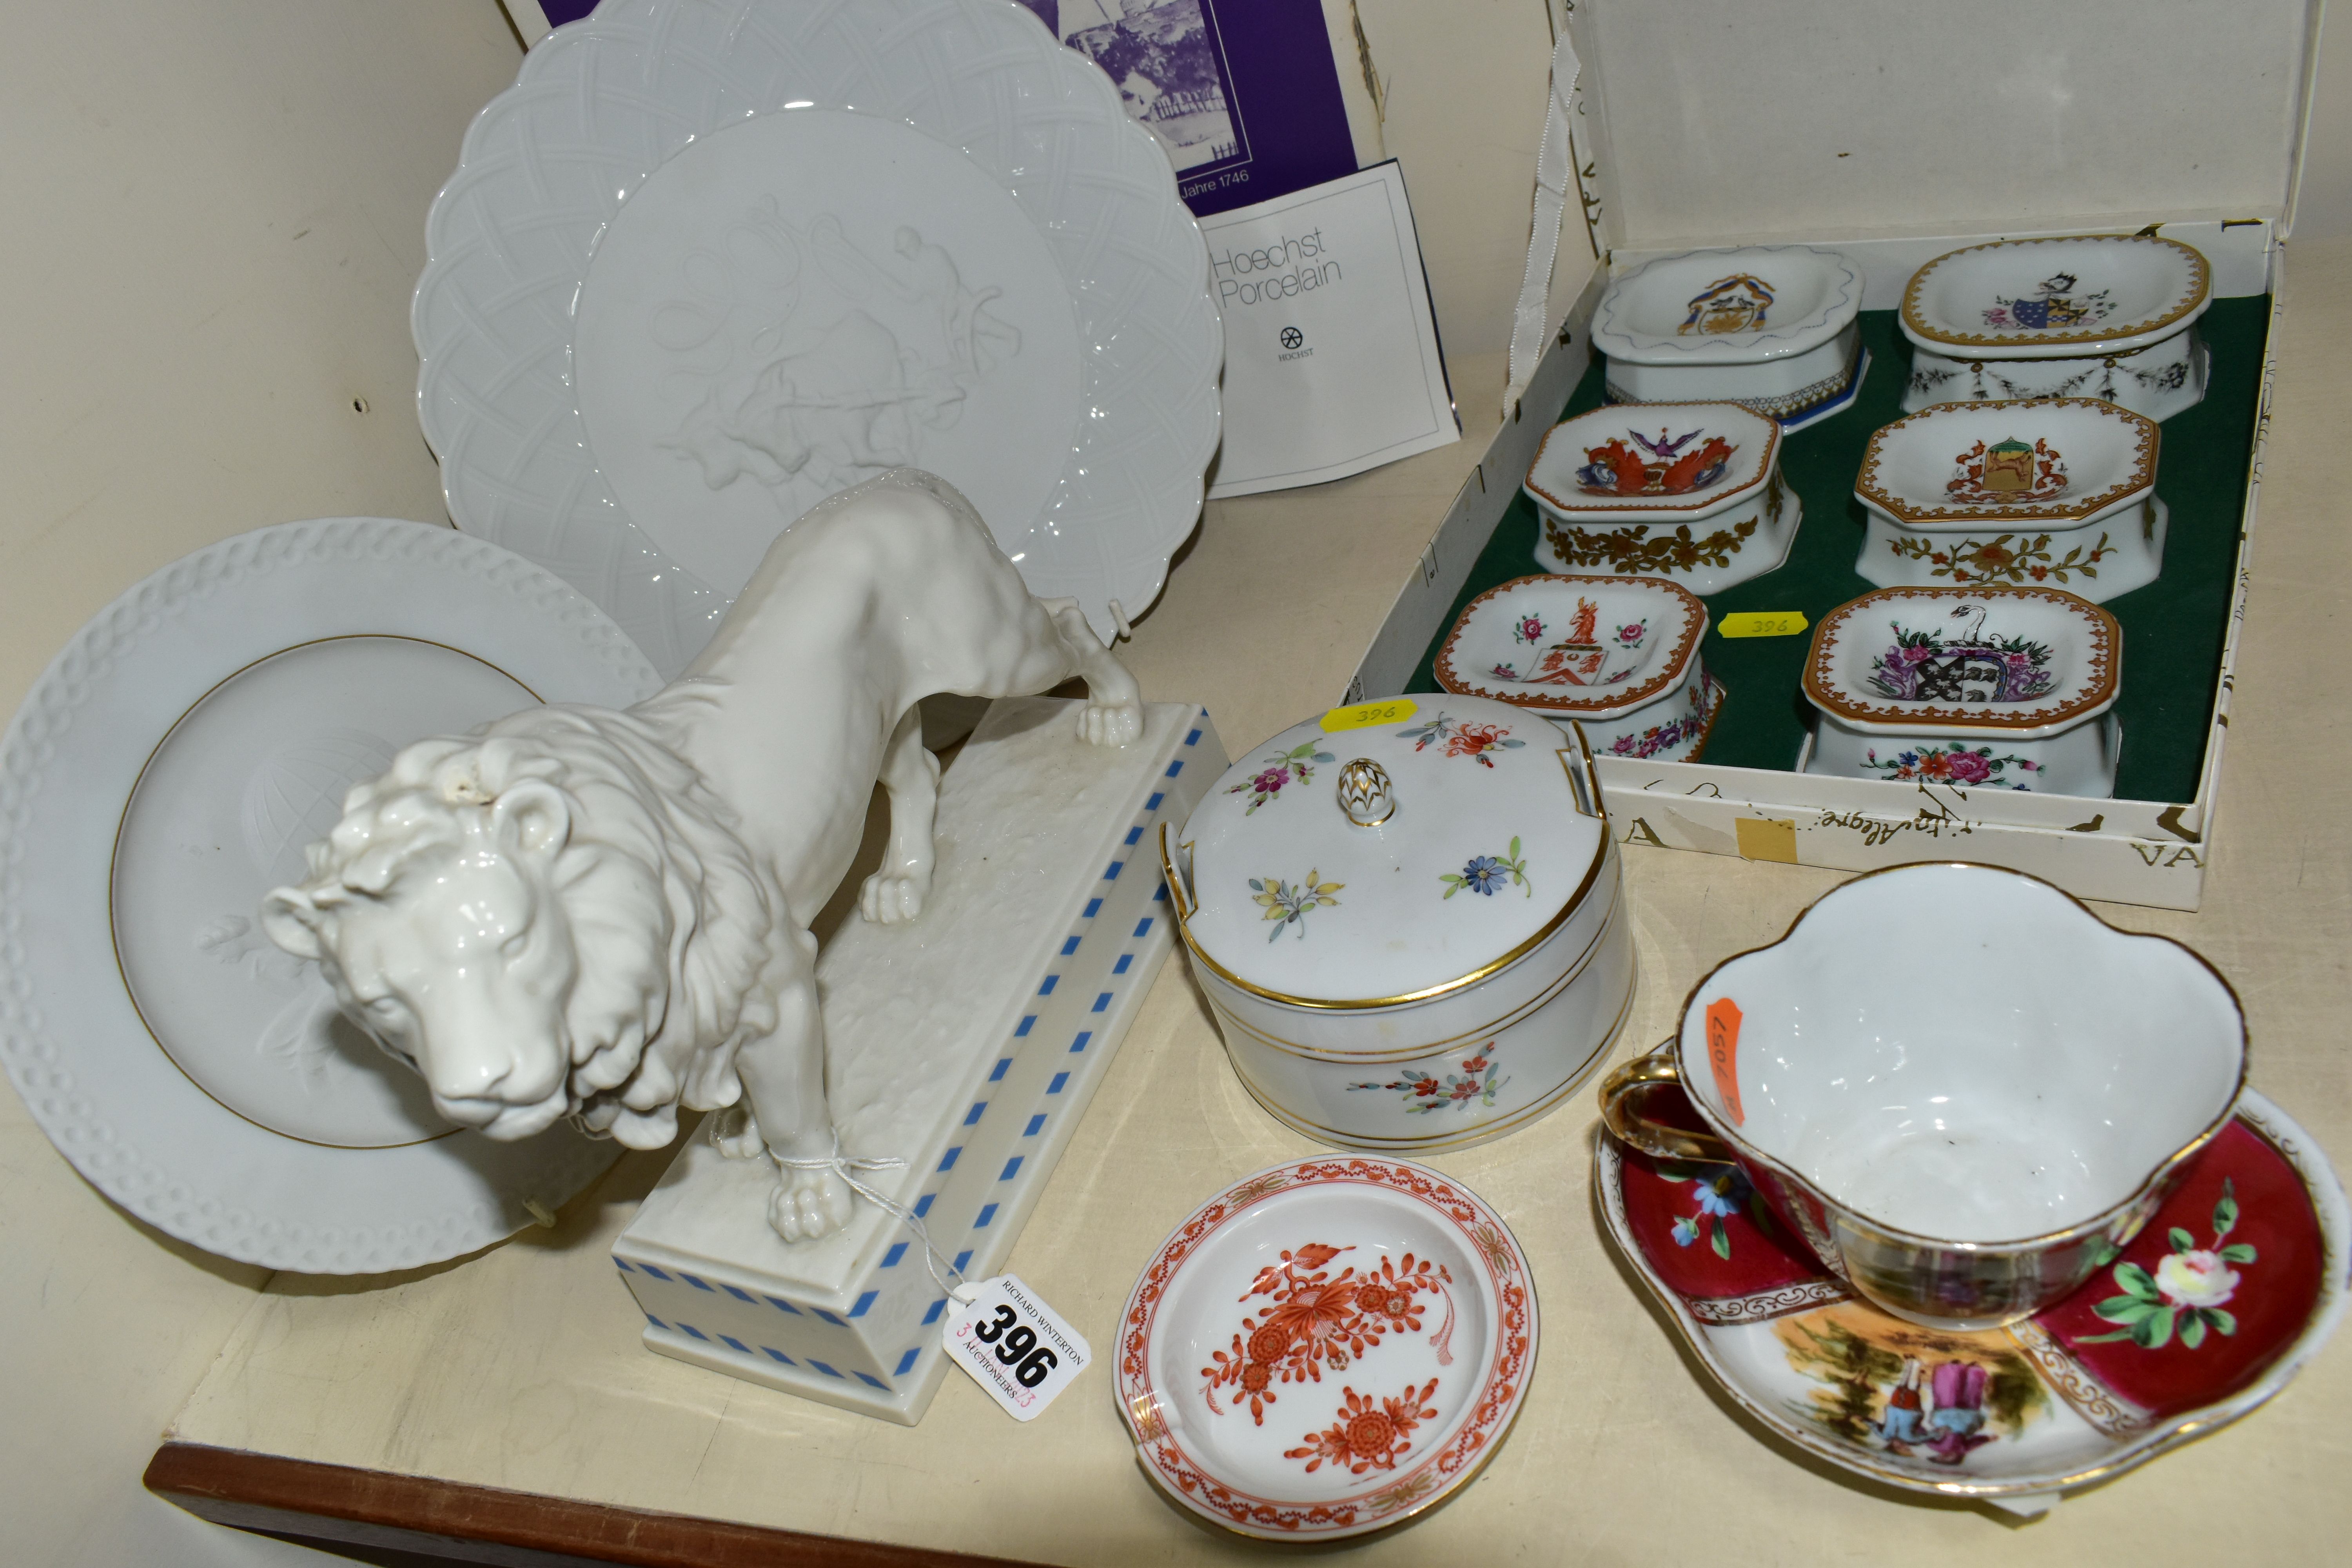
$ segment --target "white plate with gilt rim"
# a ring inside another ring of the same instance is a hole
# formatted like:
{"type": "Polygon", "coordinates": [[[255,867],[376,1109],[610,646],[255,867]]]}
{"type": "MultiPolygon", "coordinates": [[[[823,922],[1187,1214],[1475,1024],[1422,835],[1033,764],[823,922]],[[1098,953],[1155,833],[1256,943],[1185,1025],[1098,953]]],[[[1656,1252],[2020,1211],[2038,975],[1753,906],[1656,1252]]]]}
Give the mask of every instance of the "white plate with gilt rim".
{"type": "Polygon", "coordinates": [[[516,1143],[495,1142],[438,1119],[418,1077],[341,1020],[316,966],[278,952],[257,930],[262,894],[302,875],[304,847],[336,824],[347,788],[382,773],[400,748],[428,734],[457,732],[541,700],[625,706],[659,689],[659,678],[617,625],[570,585],[511,552],[444,527],[362,517],[278,524],[213,544],[151,575],[92,619],[51,662],[0,741],[0,1058],[30,1113],[84,1178],[138,1217],[208,1252],[268,1268],[331,1274],[374,1273],[430,1264],[496,1243],[574,1195],[620,1152],[562,1127],[516,1143]]]}
{"type": "Polygon", "coordinates": [[[1267,1540],[1330,1542],[1391,1527],[1418,1515],[1473,1479],[1506,1436],[1523,1400],[1538,1346],[1537,1305],[1528,1261],[1499,1215],[1460,1184],[1425,1166],[1365,1155],[1305,1160],[1259,1172],[1215,1196],[1170,1235],[1140,1275],[1122,1310],[1114,1388],[1142,1467],[1175,1503],[1223,1528],[1267,1540]]]}
{"type": "Polygon", "coordinates": [[[1208,289],[1207,250],[1159,142],[1127,116],[1111,81],[1011,0],[613,0],[530,50],[514,86],[481,110],[432,210],[411,321],[420,356],[419,414],[457,525],[545,564],[603,605],[667,675],[697,654],[772,536],[824,496],[899,463],[936,471],[970,495],[1034,594],[1076,597],[1106,641],[1158,596],[1172,552],[1192,529],[1218,434],[1222,327],[1208,289]]]}

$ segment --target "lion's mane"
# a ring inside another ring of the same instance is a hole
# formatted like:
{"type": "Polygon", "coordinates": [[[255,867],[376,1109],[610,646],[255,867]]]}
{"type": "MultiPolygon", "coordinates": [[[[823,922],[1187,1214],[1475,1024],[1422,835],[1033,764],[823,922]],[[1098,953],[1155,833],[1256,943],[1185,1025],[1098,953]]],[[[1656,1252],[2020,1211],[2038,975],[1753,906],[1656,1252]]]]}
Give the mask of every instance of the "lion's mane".
{"type": "Polygon", "coordinates": [[[400,752],[387,774],[350,793],[339,827],[309,849],[310,879],[376,893],[390,887],[402,863],[419,852],[462,839],[461,814],[488,810],[509,786],[526,779],[541,781],[564,795],[572,829],[551,872],[575,944],[578,973],[561,1024],[570,1063],[568,1095],[576,1124],[637,1148],[661,1148],[676,1137],[677,1103],[703,1110],[733,1104],[742,1092],[734,1060],[740,1046],[775,1028],[775,987],[762,984],[783,901],[734,830],[734,813],[646,722],[614,710],[557,705],[522,710],[463,737],[420,741],[400,752]]]}

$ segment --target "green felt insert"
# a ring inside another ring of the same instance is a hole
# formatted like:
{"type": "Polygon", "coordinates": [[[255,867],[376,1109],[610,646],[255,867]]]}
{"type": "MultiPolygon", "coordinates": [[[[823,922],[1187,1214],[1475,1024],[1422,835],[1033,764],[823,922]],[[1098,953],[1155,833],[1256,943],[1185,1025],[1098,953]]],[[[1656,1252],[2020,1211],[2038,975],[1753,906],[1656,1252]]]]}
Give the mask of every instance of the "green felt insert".
{"type": "MultiPolygon", "coordinates": [[[[2159,579],[2105,605],[2124,628],[2123,689],[2115,708],[2123,735],[2116,798],[2185,804],[2194,798],[2219,674],[2255,425],[2260,371],[2271,304],[2267,296],[2216,300],[2200,322],[2211,356],[2204,401],[2162,426],[2157,491],[2171,510],[2159,579]]],[[[1891,310],[1861,315],[1861,340],[1874,359],[1860,395],[1850,408],[1782,441],[1781,473],[1803,503],[1804,515],[1785,563],[1774,571],[1705,598],[1716,626],[1734,612],[1801,610],[1810,625],[1805,635],[1727,639],[1711,627],[1701,656],[1729,693],[1705,752],[1706,763],[1782,771],[1794,766],[1811,710],[1799,688],[1811,628],[1839,605],[1874,588],[1853,570],[1864,536],[1864,509],[1852,491],[1869,435],[1899,416],[1910,353],[1891,310]]],[[[1537,573],[1538,513],[1524,493],[1516,493],[1407,689],[1436,692],[1433,658],[1471,599],[1503,582],[1537,573]]],[[[1602,363],[1598,355],[1558,417],[1570,416],[1601,405],[1602,363]]]]}

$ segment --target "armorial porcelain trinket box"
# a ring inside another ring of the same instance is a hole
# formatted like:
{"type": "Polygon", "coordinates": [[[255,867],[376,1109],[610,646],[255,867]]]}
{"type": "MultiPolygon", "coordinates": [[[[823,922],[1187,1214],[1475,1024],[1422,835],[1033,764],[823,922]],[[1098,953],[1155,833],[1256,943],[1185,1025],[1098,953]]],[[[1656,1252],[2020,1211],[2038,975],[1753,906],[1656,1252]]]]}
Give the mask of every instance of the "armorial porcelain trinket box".
{"type": "Polygon", "coordinates": [[[1908,412],[1949,401],[2064,396],[2100,398],[2160,421],[2196,405],[2203,398],[2210,360],[2194,325],[2210,300],[2210,268],[2204,256],[2189,246],[2151,234],[2010,239],[1952,251],[1920,268],[1906,289],[1898,322],[1915,353],[1902,408],[1908,412]]]}
{"type": "Polygon", "coordinates": [[[1855,563],[1856,574],[1879,585],[2054,585],[2100,603],[2155,581],[2161,569],[2169,510],[2154,491],[2161,433],[2153,420],[2095,398],[2046,398],[1937,405],[1897,420],[1873,433],[1853,492],[1866,510],[1864,540],[1855,563]]]}
{"type": "Polygon", "coordinates": [[[1534,559],[1547,571],[1570,574],[1634,574],[1672,579],[1696,594],[1709,594],[1769,572],[1783,563],[1801,516],[1801,506],[1779,472],[1780,426],[1734,403],[1716,402],[1598,408],[1565,421],[1545,435],[1522,488],[1542,520],[1534,559]]]}
{"type": "Polygon", "coordinates": [[[1838,252],[1802,245],[1688,252],[1654,260],[1612,281],[1598,304],[1592,325],[1592,344],[1607,356],[1606,393],[1612,403],[1634,404],[1708,399],[1733,401],[1794,431],[1849,406],[1858,391],[1867,362],[1858,347],[1864,273],[1854,260],[1838,252]]]}
{"type": "Polygon", "coordinates": [[[1841,605],[1817,626],[1802,679],[1804,694],[1819,715],[1799,771],[1900,782],[2104,797],[2112,795],[2120,743],[2119,725],[2110,710],[2120,691],[2123,635],[2112,615],[2074,595],[2047,587],[1885,589],[1841,605]]]}
{"type": "Polygon", "coordinates": [[[1181,934],[1243,1082],[1277,1121],[1334,1146],[1411,1154],[1465,1146],[1514,1131],[1558,1106],[1603,1057],[1631,1003],[1635,963],[1617,852],[1606,827],[1590,756],[1578,736],[1506,702],[1453,695],[1424,695],[1340,709],[1295,726],[1244,753],[1179,828],[1162,827],[1160,850],[1181,934]]]}
{"type": "Polygon", "coordinates": [[[1515,579],[1482,595],[1466,607],[1433,661],[1437,681],[1448,692],[1501,700],[1550,719],[1565,730],[1580,725],[1594,754],[1641,760],[1696,762],[1725,700],[1724,687],[1707,676],[1698,653],[1710,620],[1703,601],[1677,584],[1648,578],[1538,576],[1515,579]]]}

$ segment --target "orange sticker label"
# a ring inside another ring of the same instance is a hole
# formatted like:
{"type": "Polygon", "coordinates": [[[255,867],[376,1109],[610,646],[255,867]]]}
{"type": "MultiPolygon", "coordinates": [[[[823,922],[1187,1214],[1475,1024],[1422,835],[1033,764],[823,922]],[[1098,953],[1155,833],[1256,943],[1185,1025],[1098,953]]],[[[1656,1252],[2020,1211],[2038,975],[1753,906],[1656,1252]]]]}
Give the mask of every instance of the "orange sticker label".
{"type": "Polygon", "coordinates": [[[1706,1034],[1708,1060],[1718,1094],[1734,1124],[1744,1124],[1737,1071],[1737,1055],[1742,1013],[1727,996],[1709,1004],[1705,1014],[1706,1034]]]}

